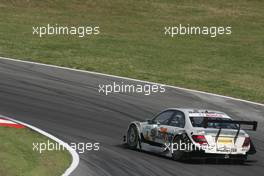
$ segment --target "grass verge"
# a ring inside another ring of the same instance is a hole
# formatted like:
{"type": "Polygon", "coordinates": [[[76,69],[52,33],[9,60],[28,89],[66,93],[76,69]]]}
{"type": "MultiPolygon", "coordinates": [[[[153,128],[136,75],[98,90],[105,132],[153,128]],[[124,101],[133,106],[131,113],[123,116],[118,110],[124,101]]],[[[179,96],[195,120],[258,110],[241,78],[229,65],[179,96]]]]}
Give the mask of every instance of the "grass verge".
{"type": "Polygon", "coordinates": [[[41,154],[33,150],[33,143],[40,142],[45,142],[49,139],[27,128],[21,129],[12,128],[8,127],[0,127],[0,157],[1,161],[0,168],[0,175],[11,176],[47,176],[55,176],[62,175],[69,166],[71,162],[71,157],[67,150],[63,151],[46,151],[41,154]]]}
{"type": "Polygon", "coordinates": [[[235,1],[225,0],[189,0],[185,1],[181,0],[84,0],[55,0],[40,1],[34,0],[0,0],[0,55],[13,58],[22,58],[28,60],[63,66],[124,76],[157,82],[216,93],[264,103],[264,34],[264,13],[263,9],[264,1],[256,0],[239,0],[235,1]],[[52,36],[40,38],[32,35],[32,26],[40,26],[49,24],[56,24],[69,26],[100,25],[101,35],[84,38],[68,36],[52,36]],[[179,25],[177,24],[200,26],[232,26],[232,35],[213,38],[204,36],[185,36],[173,38],[163,35],[164,26],[179,25]]]}

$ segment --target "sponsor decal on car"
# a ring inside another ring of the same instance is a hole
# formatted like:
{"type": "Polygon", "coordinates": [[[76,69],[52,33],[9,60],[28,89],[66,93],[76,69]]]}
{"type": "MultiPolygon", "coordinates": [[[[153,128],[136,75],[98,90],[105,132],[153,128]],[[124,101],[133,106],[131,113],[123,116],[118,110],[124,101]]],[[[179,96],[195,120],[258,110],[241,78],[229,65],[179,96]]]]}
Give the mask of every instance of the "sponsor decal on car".
{"type": "Polygon", "coordinates": [[[220,144],[233,144],[233,139],[231,138],[222,137],[218,139],[217,143],[220,144]]]}

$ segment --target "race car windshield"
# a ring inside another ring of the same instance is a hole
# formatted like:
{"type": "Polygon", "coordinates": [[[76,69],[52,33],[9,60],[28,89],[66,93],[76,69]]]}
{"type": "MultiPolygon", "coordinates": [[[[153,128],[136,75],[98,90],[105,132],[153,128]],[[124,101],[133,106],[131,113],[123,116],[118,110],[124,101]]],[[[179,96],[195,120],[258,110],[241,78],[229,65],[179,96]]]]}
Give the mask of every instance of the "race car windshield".
{"type": "MultiPolygon", "coordinates": [[[[220,129],[218,128],[231,129],[236,129],[239,127],[235,124],[227,123],[216,123],[214,122],[210,123],[209,121],[207,128],[216,128],[220,129]]],[[[204,122],[205,118],[203,117],[190,117],[191,122],[193,127],[204,127],[204,122]]],[[[221,118],[214,118],[212,119],[219,120],[230,120],[231,122],[231,119],[221,118]]]]}

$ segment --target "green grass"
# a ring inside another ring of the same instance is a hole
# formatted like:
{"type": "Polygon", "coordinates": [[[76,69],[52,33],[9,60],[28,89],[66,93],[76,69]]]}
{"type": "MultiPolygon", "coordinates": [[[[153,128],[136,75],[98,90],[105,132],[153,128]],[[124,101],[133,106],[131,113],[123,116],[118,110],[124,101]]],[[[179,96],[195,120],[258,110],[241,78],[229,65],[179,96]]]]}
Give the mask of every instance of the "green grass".
{"type": "Polygon", "coordinates": [[[28,60],[118,75],[169,84],[227,95],[260,102],[264,102],[264,32],[264,1],[258,0],[239,0],[235,1],[225,0],[216,0],[212,1],[206,0],[115,0],[49,0],[45,1],[29,0],[0,0],[0,55],[3,56],[28,60]],[[72,25],[100,25],[101,35],[84,38],[69,36],[52,36],[40,38],[32,35],[32,27],[49,24],[72,25]],[[205,26],[232,26],[232,35],[211,38],[206,36],[184,36],[172,38],[163,35],[163,26],[185,24],[205,26]]]}
{"type": "Polygon", "coordinates": [[[48,176],[57,176],[62,174],[69,166],[71,162],[71,157],[67,150],[57,151],[46,151],[40,154],[36,151],[33,151],[33,143],[39,142],[43,142],[47,143],[47,138],[43,136],[28,129],[18,129],[0,126],[0,158],[1,162],[0,167],[0,175],[7,176],[48,176]]]}

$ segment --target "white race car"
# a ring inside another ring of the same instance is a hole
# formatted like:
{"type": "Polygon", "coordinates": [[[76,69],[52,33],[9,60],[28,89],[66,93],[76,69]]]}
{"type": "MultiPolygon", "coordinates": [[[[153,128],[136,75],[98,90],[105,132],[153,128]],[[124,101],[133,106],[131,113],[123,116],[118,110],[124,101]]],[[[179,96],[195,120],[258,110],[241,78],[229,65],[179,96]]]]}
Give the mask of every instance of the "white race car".
{"type": "Polygon", "coordinates": [[[154,117],[153,119],[142,122],[137,121],[131,122],[124,138],[124,142],[132,149],[136,149],[158,153],[167,156],[171,157],[175,160],[180,160],[197,157],[230,159],[234,159],[243,162],[247,159],[247,155],[256,153],[255,148],[248,134],[243,130],[252,130],[256,131],[257,125],[257,121],[236,121],[223,112],[207,110],[183,109],[170,108],[163,111],[154,117]],[[251,129],[240,129],[243,124],[251,127],[251,129]]]}

